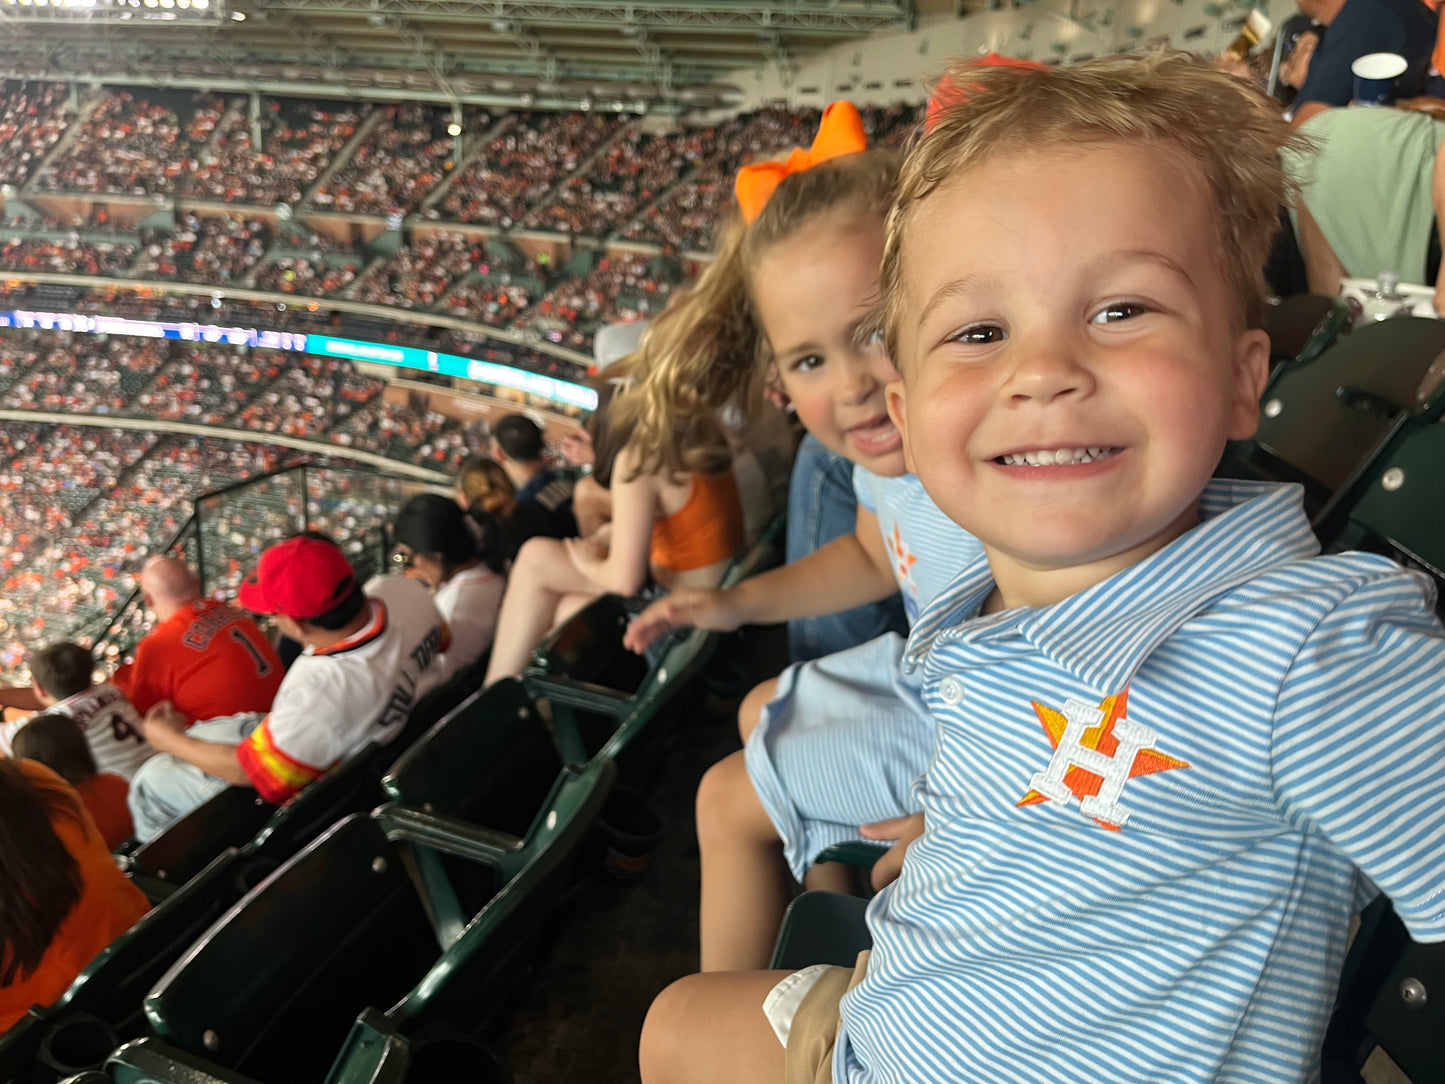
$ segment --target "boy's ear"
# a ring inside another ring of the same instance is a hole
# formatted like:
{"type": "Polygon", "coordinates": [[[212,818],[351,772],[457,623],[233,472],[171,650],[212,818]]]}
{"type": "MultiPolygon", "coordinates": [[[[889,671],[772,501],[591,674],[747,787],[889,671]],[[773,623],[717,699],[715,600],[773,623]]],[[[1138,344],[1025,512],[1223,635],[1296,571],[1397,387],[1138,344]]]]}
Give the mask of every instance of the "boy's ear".
{"type": "Polygon", "coordinates": [[[1235,341],[1232,394],[1230,408],[1228,438],[1234,440],[1247,440],[1257,432],[1259,405],[1269,373],[1270,361],[1270,343],[1267,333],[1260,328],[1244,331],[1235,341]]]}
{"type": "Polygon", "coordinates": [[[906,421],[906,398],[902,379],[889,382],[885,387],[885,398],[888,414],[900,433],[907,471],[917,474],[910,446],[906,421]]]}

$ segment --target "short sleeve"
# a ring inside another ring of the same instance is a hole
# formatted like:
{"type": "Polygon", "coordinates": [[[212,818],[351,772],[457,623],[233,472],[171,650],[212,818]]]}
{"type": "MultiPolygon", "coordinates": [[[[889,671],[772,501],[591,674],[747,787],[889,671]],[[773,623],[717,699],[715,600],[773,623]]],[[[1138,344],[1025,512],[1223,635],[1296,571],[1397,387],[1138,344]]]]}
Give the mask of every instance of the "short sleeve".
{"type": "Polygon", "coordinates": [[[1414,938],[1424,941],[1445,940],[1445,873],[1438,859],[1445,839],[1445,774],[1438,769],[1445,743],[1445,632],[1432,611],[1433,593],[1420,576],[1396,570],[1364,582],[1321,620],[1301,647],[1279,691],[1271,753],[1276,800],[1289,821],[1304,830],[1316,827],[1389,897],[1414,938]]]}
{"type": "Polygon", "coordinates": [[[335,699],[327,683],[314,680],[317,675],[308,675],[307,681],[285,691],[284,697],[279,697],[265,720],[238,748],[239,763],[264,799],[277,804],[283,802],[326,772],[340,757],[331,730],[316,723],[335,711],[335,699]]]}
{"type": "Polygon", "coordinates": [[[858,506],[876,515],[878,510],[878,488],[882,480],[879,476],[859,465],[853,464],[853,485],[858,506]]]}

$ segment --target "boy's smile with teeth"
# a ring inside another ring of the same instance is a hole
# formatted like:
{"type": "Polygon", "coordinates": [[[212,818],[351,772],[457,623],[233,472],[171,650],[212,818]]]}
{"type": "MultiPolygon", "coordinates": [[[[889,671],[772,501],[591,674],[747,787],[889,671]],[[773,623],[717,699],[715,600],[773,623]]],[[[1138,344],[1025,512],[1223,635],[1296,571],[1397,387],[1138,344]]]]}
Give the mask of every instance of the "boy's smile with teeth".
{"type": "Polygon", "coordinates": [[[1019,453],[1012,453],[996,457],[994,461],[1007,466],[1042,466],[1084,464],[1116,456],[1122,449],[1115,447],[1092,446],[1084,448],[1062,448],[1050,450],[1046,449],[1019,453]]]}

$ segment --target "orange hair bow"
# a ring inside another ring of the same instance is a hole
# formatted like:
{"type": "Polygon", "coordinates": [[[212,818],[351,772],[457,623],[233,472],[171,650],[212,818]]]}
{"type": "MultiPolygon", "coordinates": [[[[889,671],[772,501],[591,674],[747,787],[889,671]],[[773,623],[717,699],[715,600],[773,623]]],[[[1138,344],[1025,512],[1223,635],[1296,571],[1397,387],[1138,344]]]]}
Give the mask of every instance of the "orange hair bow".
{"type": "Polygon", "coordinates": [[[780,183],[787,177],[836,158],[865,151],[867,147],[867,138],[859,111],[850,101],[832,102],[823,112],[818,132],[809,149],[794,148],[786,160],[750,164],[739,170],[735,183],[735,195],[745,221],[750,225],[757,219],[780,183]]]}
{"type": "MultiPolygon", "coordinates": [[[[931,132],[936,126],[945,110],[963,103],[979,88],[977,84],[958,85],[951,77],[946,76],[938,82],[928,102],[923,126],[925,132],[931,132]]],[[[1039,71],[1048,70],[1045,64],[1032,61],[1006,57],[991,51],[986,56],[971,64],[972,67],[1006,67],[1039,71]]]]}

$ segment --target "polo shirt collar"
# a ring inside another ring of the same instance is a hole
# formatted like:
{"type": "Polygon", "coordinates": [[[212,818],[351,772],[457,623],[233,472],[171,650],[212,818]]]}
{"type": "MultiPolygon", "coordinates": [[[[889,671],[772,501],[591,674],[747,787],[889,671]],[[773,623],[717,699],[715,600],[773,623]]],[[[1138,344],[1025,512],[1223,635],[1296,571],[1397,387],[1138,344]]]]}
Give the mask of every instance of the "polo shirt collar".
{"type": "Polygon", "coordinates": [[[1200,500],[1201,523],[1147,559],[1053,606],[980,616],[979,611],[994,584],[985,557],[968,565],[938,599],[909,637],[905,666],[915,668],[933,647],[949,643],[982,643],[1019,636],[1102,696],[1122,689],[1156,647],[1215,600],[1270,569],[1318,554],[1319,546],[1302,508],[1303,490],[1298,486],[1216,479],[1209,483],[1200,500]]]}

